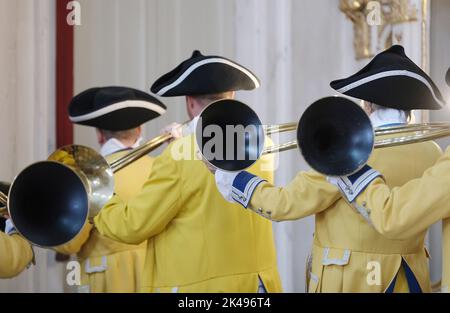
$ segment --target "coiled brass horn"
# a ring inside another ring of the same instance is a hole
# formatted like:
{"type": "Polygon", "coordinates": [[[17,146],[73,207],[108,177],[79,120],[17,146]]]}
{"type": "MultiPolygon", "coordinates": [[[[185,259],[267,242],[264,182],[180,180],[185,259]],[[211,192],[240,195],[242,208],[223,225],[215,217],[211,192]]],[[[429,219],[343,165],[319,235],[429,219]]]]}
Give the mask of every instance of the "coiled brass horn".
{"type": "Polygon", "coordinates": [[[91,148],[79,145],[70,145],[57,150],[45,161],[34,163],[23,170],[13,181],[7,198],[0,194],[0,202],[7,202],[8,212],[18,232],[33,244],[44,247],[55,247],[66,243],[73,239],[81,230],[88,219],[96,215],[112,196],[114,192],[114,181],[113,174],[159,147],[165,142],[172,138],[172,134],[164,134],[153,139],[133,150],[109,164],[104,157],[91,148]]]}

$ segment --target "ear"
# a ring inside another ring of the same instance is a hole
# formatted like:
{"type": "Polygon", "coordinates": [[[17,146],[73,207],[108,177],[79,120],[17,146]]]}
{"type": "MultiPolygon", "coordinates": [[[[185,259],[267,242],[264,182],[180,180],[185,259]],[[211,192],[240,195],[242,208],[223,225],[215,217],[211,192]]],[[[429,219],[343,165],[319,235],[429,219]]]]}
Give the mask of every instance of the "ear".
{"type": "Polygon", "coordinates": [[[186,96],[186,107],[187,113],[188,115],[191,119],[195,117],[196,113],[196,100],[191,96],[186,96]]]}
{"type": "Polygon", "coordinates": [[[141,125],[136,128],[137,136],[138,137],[140,137],[142,133],[142,125],[141,125]]]}
{"type": "Polygon", "coordinates": [[[100,129],[96,128],[97,141],[100,146],[101,146],[106,142],[106,138],[103,133],[100,129]]]}
{"type": "Polygon", "coordinates": [[[195,99],[191,96],[186,96],[186,103],[187,105],[190,110],[194,109],[196,103],[195,99]]]}

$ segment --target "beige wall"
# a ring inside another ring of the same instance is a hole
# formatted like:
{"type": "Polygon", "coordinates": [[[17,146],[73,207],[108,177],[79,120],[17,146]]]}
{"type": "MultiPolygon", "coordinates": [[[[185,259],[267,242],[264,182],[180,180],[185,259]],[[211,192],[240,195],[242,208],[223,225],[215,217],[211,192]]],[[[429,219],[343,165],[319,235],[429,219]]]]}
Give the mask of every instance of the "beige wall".
{"type": "MultiPolygon", "coordinates": [[[[27,165],[36,161],[45,159],[55,146],[54,129],[55,112],[54,89],[55,58],[54,31],[54,0],[0,0],[0,39],[1,43],[0,54],[0,123],[1,127],[0,144],[1,149],[0,180],[12,181],[13,177],[27,165]]],[[[0,292],[55,292],[62,291],[64,287],[64,264],[55,263],[53,251],[35,248],[36,264],[16,278],[9,280],[0,280],[0,292]]]]}
{"type": "MultiPolygon", "coordinates": [[[[218,53],[233,56],[233,18],[234,6],[233,1],[204,1],[200,0],[182,1],[135,0],[131,1],[115,0],[80,1],[82,9],[82,25],[76,27],[75,38],[75,92],[79,92],[87,88],[104,85],[123,85],[141,89],[148,92],[152,83],[161,74],[173,68],[176,64],[189,56],[195,48],[208,53],[218,53]]],[[[174,121],[187,121],[183,99],[162,99],[169,109],[166,115],[146,125],[146,133],[148,138],[155,136],[163,126],[174,121]]],[[[75,131],[75,141],[97,147],[93,129],[76,126],[75,131]]]]}

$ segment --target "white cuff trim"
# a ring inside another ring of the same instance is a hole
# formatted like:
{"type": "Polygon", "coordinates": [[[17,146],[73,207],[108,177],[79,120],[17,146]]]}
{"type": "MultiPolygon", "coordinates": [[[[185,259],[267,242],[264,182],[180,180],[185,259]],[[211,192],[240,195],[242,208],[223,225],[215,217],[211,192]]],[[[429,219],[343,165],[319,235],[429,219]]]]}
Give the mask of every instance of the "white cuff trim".
{"type": "Polygon", "coordinates": [[[232,197],[232,185],[234,180],[239,173],[240,172],[228,172],[217,169],[215,173],[215,179],[217,188],[227,202],[235,203],[235,202],[232,197]]]}

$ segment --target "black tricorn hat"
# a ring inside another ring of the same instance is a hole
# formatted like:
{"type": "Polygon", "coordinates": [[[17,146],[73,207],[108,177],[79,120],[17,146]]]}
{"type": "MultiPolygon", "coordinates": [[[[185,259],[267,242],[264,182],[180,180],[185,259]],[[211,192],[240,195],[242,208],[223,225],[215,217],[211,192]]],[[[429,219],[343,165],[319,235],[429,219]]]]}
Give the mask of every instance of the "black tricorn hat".
{"type": "Polygon", "coordinates": [[[260,86],[259,79],[251,71],[239,64],[233,61],[220,56],[204,56],[197,49],[189,59],[185,60],[173,70],[165,74],[155,81],[151,87],[151,91],[160,96],[167,97],[193,95],[202,95],[241,90],[252,90],[260,86]]]}
{"type": "Polygon", "coordinates": [[[446,104],[439,90],[430,77],[423,71],[411,60],[406,55],[402,46],[395,45],[375,56],[365,67],[355,74],[347,78],[333,81],[329,84],[332,88],[343,94],[377,104],[383,106],[403,110],[413,110],[417,109],[432,110],[440,109],[446,104]]]}
{"type": "Polygon", "coordinates": [[[125,87],[110,86],[106,87],[98,87],[89,89],[75,96],[69,104],[69,117],[72,122],[77,124],[95,127],[106,130],[115,131],[125,130],[134,128],[165,113],[166,109],[165,105],[157,99],[149,94],[136,89],[125,87]]]}

